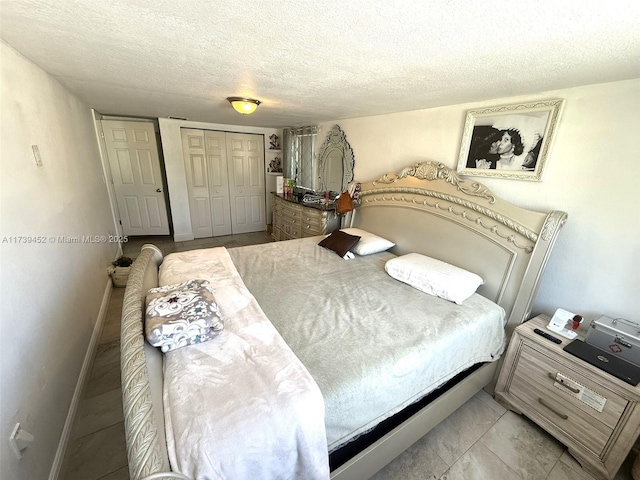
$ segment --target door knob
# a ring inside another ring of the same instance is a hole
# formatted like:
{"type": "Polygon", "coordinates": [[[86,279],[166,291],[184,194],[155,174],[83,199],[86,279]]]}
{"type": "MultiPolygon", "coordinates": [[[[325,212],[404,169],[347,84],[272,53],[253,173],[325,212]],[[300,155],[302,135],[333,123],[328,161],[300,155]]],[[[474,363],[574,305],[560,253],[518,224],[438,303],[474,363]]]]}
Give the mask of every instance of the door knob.
{"type": "Polygon", "coordinates": [[[158,189],[157,187],[156,192],[161,193],[162,193],[162,191],[159,187],[158,189]]]}

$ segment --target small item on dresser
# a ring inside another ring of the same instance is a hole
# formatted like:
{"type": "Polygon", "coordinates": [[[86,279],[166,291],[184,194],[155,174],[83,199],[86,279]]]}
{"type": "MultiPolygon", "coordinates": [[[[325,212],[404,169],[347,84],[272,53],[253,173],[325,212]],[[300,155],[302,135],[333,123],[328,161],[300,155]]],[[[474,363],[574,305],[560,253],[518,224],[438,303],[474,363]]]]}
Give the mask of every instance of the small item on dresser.
{"type": "Polygon", "coordinates": [[[585,338],[585,342],[632,363],[636,365],[640,365],[640,325],[639,323],[621,318],[613,318],[602,315],[592,322],[585,338]]]}
{"type": "Polygon", "coordinates": [[[575,315],[572,320],[572,325],[571,327],[573,331],[577,330],[582,322],[583,321],[583,317],[580,315],[575,315]]]}
{"type": "Polygon", "coordinates": [[[573,325],[571,320],[578,315],[571,312],[558,308],[547,326],[548,329],[562,336],[571,340],[577,338],[577,333],[571,329],[573,325]],[[567,324],[569,324],[569,328],[567,328],[567,324]]]}
{"type": "Polygon", "coordinates": [[[535,333],[557,344],[563,343],[562,342],[562,341],[556,337],[553,336],[541,330],[536,328],[535,330],[534,328],[534,333],[535,333]]]}

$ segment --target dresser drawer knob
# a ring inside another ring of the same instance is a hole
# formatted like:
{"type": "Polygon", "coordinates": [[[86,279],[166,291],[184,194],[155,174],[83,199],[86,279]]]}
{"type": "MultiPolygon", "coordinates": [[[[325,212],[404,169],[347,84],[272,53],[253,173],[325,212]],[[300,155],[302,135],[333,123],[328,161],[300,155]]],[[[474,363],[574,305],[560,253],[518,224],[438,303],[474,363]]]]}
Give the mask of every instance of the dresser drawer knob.
{"type": "Polygon", "coordinates": [[[548,373],[549,378],[557,382],[572,392],[577,394],[580,393],[580,389],[571,386],[565,383],[563,379],[561,378],[558,379],[554,374],[550,373],[548,373]]]}
{"type": "Polygon", "coordinates": [[[539,403],[546,407],[548,409],[555,414],[566,421],[569,418],[568,415],[558,412],[555,408],[551,406],[541,398],[538,398],[539,403]]]}

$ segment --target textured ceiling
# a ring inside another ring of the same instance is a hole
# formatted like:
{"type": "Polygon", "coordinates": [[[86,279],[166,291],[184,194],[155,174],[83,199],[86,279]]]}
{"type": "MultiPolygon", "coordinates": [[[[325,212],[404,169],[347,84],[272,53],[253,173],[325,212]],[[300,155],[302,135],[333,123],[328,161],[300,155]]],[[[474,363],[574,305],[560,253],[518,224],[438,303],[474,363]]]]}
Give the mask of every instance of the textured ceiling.
{"type": "Polygon", "coordinates": [[[198,121],[242,125],[278,127],[420,109],[640,77],[640,2],[636,0],[536,0],[504,2],[489,0],[423,0],[419,1],[367,0],[226,0],[47,0],[0,0],[0,37],[49,73],[100,113],[155,117],[179,116],[198,121]],[[256,114],[241,117],[228,104],[226,96],[249,96],[263,101],[256,114]]]}

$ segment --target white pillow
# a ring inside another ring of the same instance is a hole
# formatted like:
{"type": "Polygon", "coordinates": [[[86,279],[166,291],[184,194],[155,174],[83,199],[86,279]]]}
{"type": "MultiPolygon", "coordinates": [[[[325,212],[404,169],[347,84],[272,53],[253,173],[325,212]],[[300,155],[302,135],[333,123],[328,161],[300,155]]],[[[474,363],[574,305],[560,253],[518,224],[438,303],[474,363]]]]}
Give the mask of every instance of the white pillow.
{"type": "Polygon", "coordinates": [[[360,241],[353,247],[349,250],[359,255],[363,256],[385,251],[394,246],[395,246],[395,243],[371,233],[357,228],[343,228],[342,231],[351,235],[358,236],[360,237],[360,241]]]}
{"type": "Polygon", "coordinates": [[[385,269],[390,276],[426,293],[460,304],[472,295],[483,282],[480,276],[460,268],[430,257],[415,253],[411,253],[394,258],[386,262],[385,269]]]}

